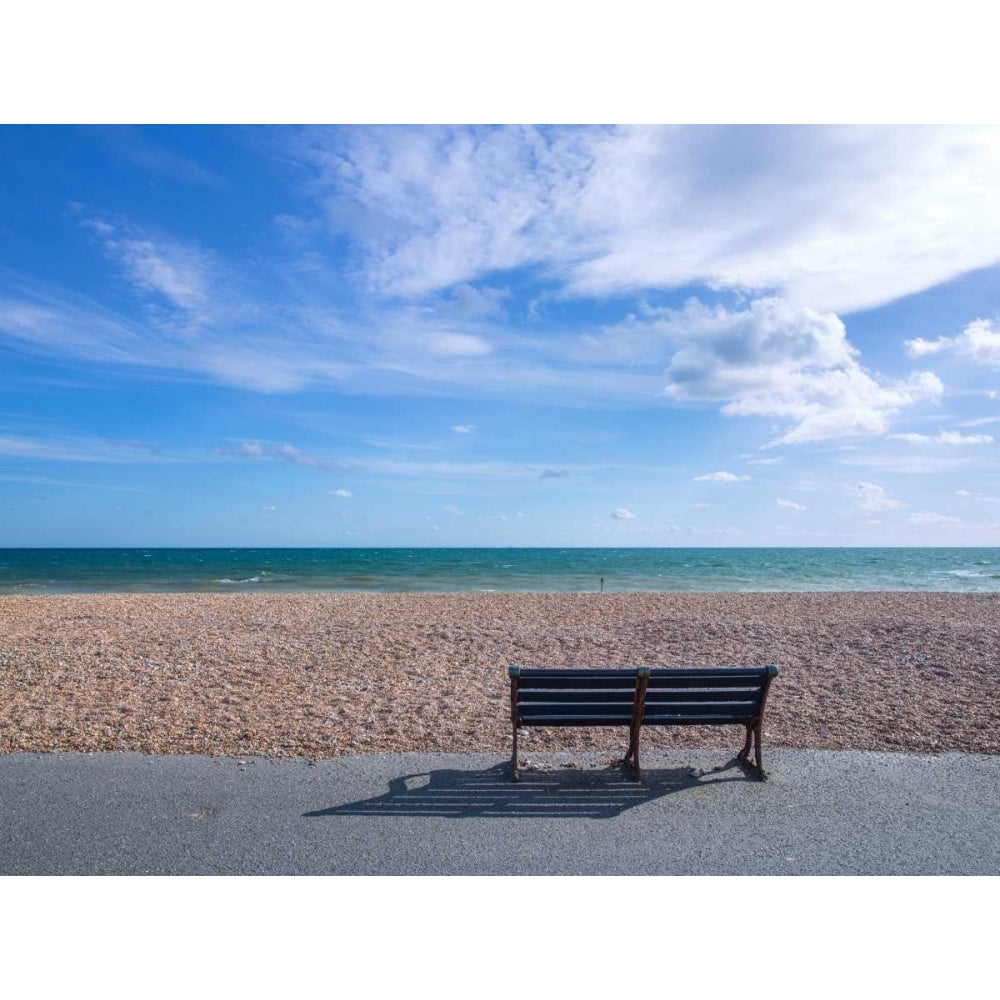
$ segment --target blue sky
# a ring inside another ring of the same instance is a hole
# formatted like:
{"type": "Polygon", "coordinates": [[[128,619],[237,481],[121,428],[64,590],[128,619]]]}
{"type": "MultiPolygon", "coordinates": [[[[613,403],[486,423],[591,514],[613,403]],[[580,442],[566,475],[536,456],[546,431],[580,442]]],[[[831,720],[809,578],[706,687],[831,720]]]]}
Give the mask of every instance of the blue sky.
{"type": "Polygon", "coordinates": [[[1000,545],[1000,265],[1000,130],[969,128],[7,128],[0,130],[0,545],[1000,545]]]}

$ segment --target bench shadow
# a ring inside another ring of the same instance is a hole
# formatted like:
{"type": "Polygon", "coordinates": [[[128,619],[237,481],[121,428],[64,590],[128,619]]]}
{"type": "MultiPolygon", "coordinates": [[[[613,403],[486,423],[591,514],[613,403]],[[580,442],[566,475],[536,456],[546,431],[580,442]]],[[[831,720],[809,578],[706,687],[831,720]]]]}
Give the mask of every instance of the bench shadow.
{"type": "Polygon", "coordinates": [[[644,768],[642,784],[633,781],[630,768],[617,761],[601,768],[547,767],[522,767],[520,783],[510,782],[510,765],[506,761],[483,770],[441,769],[402,776],[389,781],[389,791],[376,797],[304,813],[303,817],[367,816],[436,817],[457,819],[503,817],[611,818],[662,796],[711,784],[753,778],[753,773],[736,759],[719,767],[700,771],[693,768],[644,768]]]}

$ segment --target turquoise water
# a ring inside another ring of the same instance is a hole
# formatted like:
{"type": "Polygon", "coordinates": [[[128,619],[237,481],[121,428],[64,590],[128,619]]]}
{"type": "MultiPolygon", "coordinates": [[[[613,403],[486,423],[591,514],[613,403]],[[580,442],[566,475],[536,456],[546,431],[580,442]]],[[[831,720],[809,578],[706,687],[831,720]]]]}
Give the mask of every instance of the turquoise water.
{"type": "Polygon", "coordinates": [[[552,592],[597,591],[604,576],[606,591],[796,591],[897,590],[977,592],[1000,592],[1000,548],[740,548],[400,549],[0,549],[0,593],[121,592],[279,592],[304,591],[434,592],[519,591],[552,592]]]}

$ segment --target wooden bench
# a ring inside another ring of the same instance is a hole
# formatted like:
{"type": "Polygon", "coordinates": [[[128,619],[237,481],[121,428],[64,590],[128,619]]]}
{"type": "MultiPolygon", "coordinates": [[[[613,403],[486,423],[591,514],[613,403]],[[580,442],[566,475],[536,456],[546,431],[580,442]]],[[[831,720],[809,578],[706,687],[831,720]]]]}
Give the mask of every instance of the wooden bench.
{"type": "Polygon", "coordinates": [[[770,684],[779,673],[775,664],[762,667],[724,667],[665,669],[645,667],[621,669],[526,669],[516,666],[509,667],[513,748],[510,780],[519,781],[518,750],[518,729],[529,726],[557,727],[628,726],[629,740],[625,763],[631,762],[636,780],[641,780],[639,749],[641,726],[716,725],[737,725],[745,727],[746,738],[738,759],[763,779],[761,735],[765,705],[770,684]],[[752,742],[754,747],[754,764],[748,760],[752,742]]]}

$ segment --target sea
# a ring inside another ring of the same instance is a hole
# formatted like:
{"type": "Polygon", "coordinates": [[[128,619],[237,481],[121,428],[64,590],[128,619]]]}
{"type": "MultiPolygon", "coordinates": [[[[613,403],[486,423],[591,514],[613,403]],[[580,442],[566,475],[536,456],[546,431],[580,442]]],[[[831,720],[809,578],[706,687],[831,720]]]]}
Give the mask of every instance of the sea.
{"type": "Polygon", "coordinates": [[[0,594],[41,594],[116,592],[397,592],[420,593],[505,592],[721,592],[910,591],[1000,592],[1000,548],[936,548],[204,548],[0,549],[0,594]]]}

